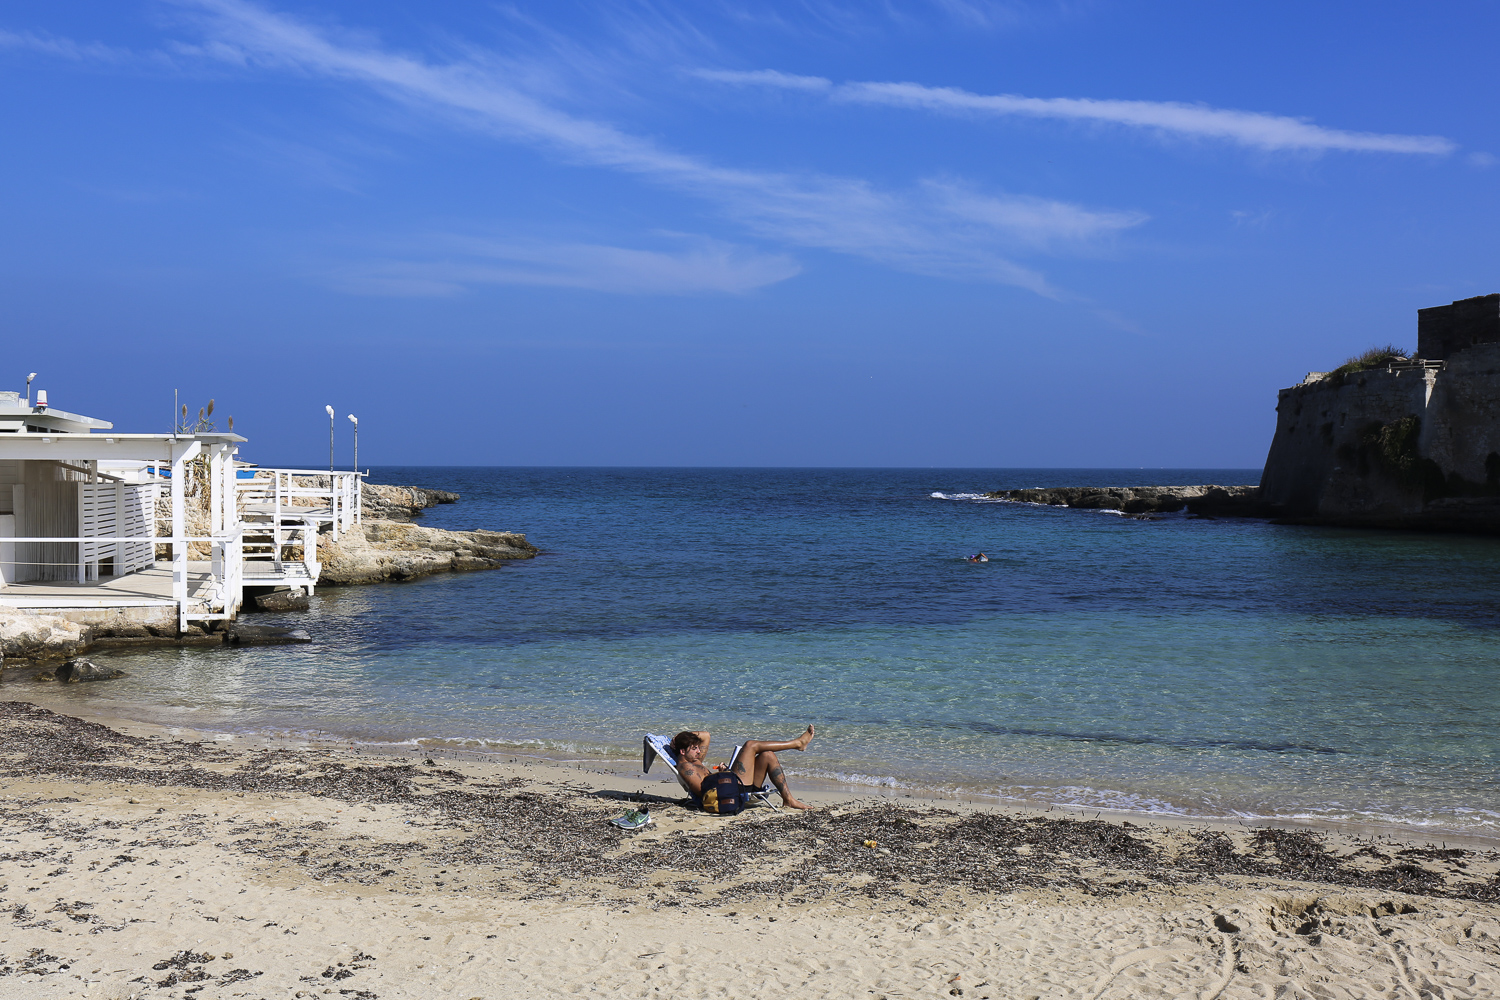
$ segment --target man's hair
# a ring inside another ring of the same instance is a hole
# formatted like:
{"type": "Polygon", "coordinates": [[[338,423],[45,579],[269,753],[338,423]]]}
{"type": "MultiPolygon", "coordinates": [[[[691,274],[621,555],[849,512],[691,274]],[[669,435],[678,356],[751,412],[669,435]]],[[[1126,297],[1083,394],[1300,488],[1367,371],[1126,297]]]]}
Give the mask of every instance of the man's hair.
{"type": "Polygon", "coordinates": [[[683,752],[688,749],[704,742],[697,733],[690,731],[682,731],[675,736],[672,742],[673,753],[680,758],[683,752]]]}

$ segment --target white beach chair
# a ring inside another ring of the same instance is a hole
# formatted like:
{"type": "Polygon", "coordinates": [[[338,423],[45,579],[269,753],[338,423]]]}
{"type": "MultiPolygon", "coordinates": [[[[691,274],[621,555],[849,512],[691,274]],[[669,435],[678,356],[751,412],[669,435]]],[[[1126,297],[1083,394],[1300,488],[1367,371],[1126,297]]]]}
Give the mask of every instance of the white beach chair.
{"type": "MultiPolygon", "coordinates": [[[[693,792],[690,786],[679,770],[672,749],[670,737],[653,734],[646,734],[643,741],[643,773],[648,773],[655,760],[660,759],[672,772],[682,788],[693,801],[695,805],[701,804],[699,796],[693,792]]],[[[770,795],[773,790],[771,783],[767,781],[758,789],[748,791],[749,800],[762,802],[779,811],[780,807],[770,800],[770,795]]],[[[730,759],[731,770],[744,745],[740,744],[735,746],[730,759]]]]}

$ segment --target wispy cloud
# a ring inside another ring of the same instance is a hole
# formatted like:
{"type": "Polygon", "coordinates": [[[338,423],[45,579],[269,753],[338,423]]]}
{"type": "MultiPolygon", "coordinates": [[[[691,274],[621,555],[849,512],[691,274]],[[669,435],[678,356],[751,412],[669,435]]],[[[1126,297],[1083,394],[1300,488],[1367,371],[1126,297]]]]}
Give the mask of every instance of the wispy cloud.
{"type": "Polygon", "coordinates": [[[738,71],[705,69],[691,70],[691,75],[706,80],[739,85],[768,86],[792,90],[827,91],[833,88],[832,80],[821,77],[796,75],[774,70],[738,71]]]}
{"type": "Polygon", "coordinates": [[[1085,245],[1145,222],[1148,216],[1140,212],[1101,212],[1054,200],[1021,196],[998,197],[977,191],[961,183],[952,181],[929,181],[924,185],[934,205],[951,215],[994,230],[1009,233],[1013,239],[1039,249],[1055,249],[1063,245],[1085,245]]]}
{"type": "MultiPolygon", "coordinates": [[[[1119,232],[1146,219],[1138,213],[1100,212],[1043,199],[956,194],[953,185],[921,185],[906,191],[881,190],[861,179],[735,169],[675,151],[602,122],[579,117],[518,88],[498,62],[472,57],[440,64],[384,48],[368,38],[315,27],[242,0],[178,0],[198,13],[197,22],[206,39],[196,50],[202,56],[249,68],[299,74],[366,86],[396,101],[442,115],[455,125],[542,148],[570,161],[625,171],[709,200],[756,234],[782,242],[858,256],[922,274],[978,279],[1020,286],[1045,295],[1058,295],[1039,272],[1011,261],[1008,253],[1045,246],[1054,251],[1119,232]]],[[[798,78],[776,73],[756,82],[796,87],[798,78]]]]}
{"type": "Polygon", "coordinates": [[[339,289],[360,294],[403,296],[446,296],[484,285],[516,285],[571,288],[626,294],[668,294],[743,293],[794,277],[801,269],[797,262],[784,255],[765,254],[716,240],[686,238],[683,249],[664,251],[594,244],[455,237],[427,240],[422,253],[346,266],[324,277],[339,289]]]}
{"type": "Polygon", "coordinates": [[[82,43],[69,39],[31,32],[17,32],[0,29],[0,49],[26,50],[75,62],[94,62],[123,63],[135,57],[127,50],[115,48],[98,43],[82,43]]]}
{"type": "Polygon", "coordinates": [[[708,70],[695,73],[702,78],[743,86],[760,86],[823,93],[832,101],[891,106],[960,115],[1033,117],[1136,128],[1174,136],[1216,140],[1268,151],[1335,151],[1446,155],[1457,151],[1457,144],[1442,136],[1371,133],[1321,127],[1304,119],[1188,103],[1078,98],[1041,98],[1012,95],[985,95],[954,88],[899,82],[858,82],[839,84],[820,77],[794,76],[771,70],[740,72],[708,70]]]}

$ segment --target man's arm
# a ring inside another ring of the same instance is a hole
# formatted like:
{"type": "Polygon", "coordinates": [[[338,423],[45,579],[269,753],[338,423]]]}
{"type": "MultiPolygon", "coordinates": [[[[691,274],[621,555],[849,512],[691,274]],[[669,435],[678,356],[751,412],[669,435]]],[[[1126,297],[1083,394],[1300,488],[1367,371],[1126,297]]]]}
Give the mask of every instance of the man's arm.
{"type": "Polygon", "coordinates": [[[702,742],[705,748],[709,745],[711,737],[709,731],[702,731],[694,733],[702,740],[702,742]]]}

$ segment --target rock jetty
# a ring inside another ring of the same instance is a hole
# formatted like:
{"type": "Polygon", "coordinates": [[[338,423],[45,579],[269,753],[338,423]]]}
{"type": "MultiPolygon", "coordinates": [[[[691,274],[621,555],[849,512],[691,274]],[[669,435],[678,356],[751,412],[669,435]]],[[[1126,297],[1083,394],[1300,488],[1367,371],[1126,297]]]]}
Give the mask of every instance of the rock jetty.
{"type": "Polygon", "coordinates": [[[364,484],[361,494],[361,504],[364,517],[395,521],[410,521],[424,509],[442,504],[452,504],[460,501],[460,495],[453,492],[415,487],[372,484],[364,484]]]}
{"type": "Polygon", "coordinates": [[[1200,516],[1271,517],[1259,486],[1223,486],[1210,484],[1186,486],[1098,487],[1062,487],[995,491],[985,495],[992,499],[1077,508],[1118,510],[1130,514],[1166,513],[1185,510],[1200,516]]]}
{"type": "MultiPolygon", "coordinates": [[[[481,530],[453,531],[412,524],[425,508],[460,502],[460,493],[427,488],[366,483],[362,486],[361,524],[334,540],[328,527],[318,537],[318,557],[323,566],[318,585],[357,585],[406,580],[435,573],[500,568],[512,560],[533,558],[539,551],[520,533],[481,530]]],[[[305,609],[288,604],[296,599],[281,592],[255,596],[255,603],[264,610],[284,611],[305,609]]],[[[294,481],[298,486],[328,488],[328,477],[297,477],[294,481]]]]}
{"type": "Polygon", "coordinates": [[[435,573],[498,568],[513,560],[533,558],[539,551],[520,533],[483,531],[448,531],[392,520],[365,519],[361,525],[341,535],[336,543],[327,534],[319,539],[319,557],[323,565],[320,584],[353,585],[409,579],[435,573]]]}

